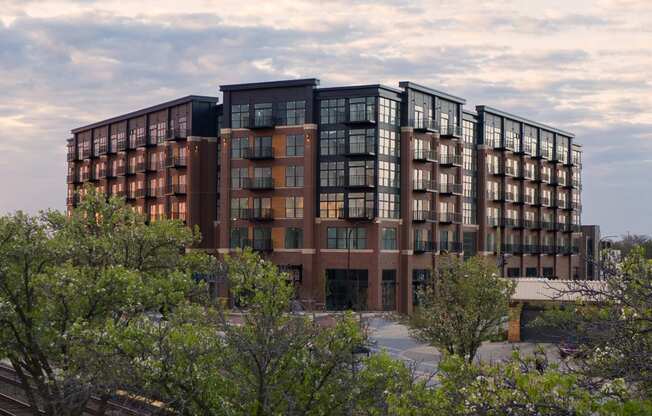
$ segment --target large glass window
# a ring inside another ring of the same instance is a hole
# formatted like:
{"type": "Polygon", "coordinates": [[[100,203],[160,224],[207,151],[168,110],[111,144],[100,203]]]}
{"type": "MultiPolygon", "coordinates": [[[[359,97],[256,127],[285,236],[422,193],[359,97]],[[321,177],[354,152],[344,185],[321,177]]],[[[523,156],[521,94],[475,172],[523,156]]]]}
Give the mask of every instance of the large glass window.
{"type": "Polygon", "coordinates": [[[248,198],[231,198],[231,219],[237,219],[246,218],[246,215],[248,207],[248,198]]]}
{"type": "Polygon", "coordinates": [[[358,227],[347,228],[345,227],[329,227],[327,230],[327,248],[332,249],[367,249],[367,232],[366,228],[358,227]],[[349,239],[348,244],[347,243],[347,238],[349,239]]]}
{"type": "Polygon", "coordinates": [[[298,249],[303,247],[303,230],[300,228],[288,227],[285,231],[285,249],[298,249]]]}
{"type": "Polygon", "coordinates": [[[463,142],[466,144],[470,145],[474,145],[475,143],[475,132],[476,124],[473,122],[469,120],[463,120],[463,142]]]}
{"type": "Polygon", "coordinates": [[[393,100],[381,97],[379,100],[380,122],[392,125],[398,126],[400,122],[400,116],[399,103],[393,100]]]}
{"type": "Polygon", "coordinates": [[[249,139],[246,137],[235,137],[231,139],[231,159],[237,159],[242,158],[244,154],[244,149],[248,147],[249,143],[249,139]]]}
{"type": "Polygon", "coordinates": [[[345,130],[322,130],[320,134],[320,154],[325,156],[328,155],[333,155],[344,154],[345,130]]]}
{"type": "Polygon", "coordinates": [[[398,194],[389,193],[381,192],[379,195],[379,214],[381,218],[389,218],[398,219],[400,216],[400,195],[398,194]]]}
{"type": "Polygon", "coordinates": [[[385,129],[379,129],[380,142],[379,151],[381,155],[400,157],[400,135],[396,131],[385,129]]]}
{"type": "Polygon", "coordinates": [[[349,99],[349,116],[351,121],[375,121],[375,97],[362,97],[360,98],[353,98],[349,99]]]}
{"type": "Polygon", "coordinates": [[[232,227],[230,235],[230,248],[243,248],[247,245],[248,241],[248,227],[232,227]]]}
{"type": "Polygon", "coordinates": [[[368,161],[353,161],[349,162],[349,171],[348,169],[349,177],[349,186],[373,186],[374,182],[374,163],[373,159],[368,161]]]}
{"type": "Polygon", "coordinates": [[[286,218],[303,218],[304,213],[303,210],[303,197],[299,196],[291,196],[286,198],[285,204],[286,210],[286,218]]]}
{"type": "Polygon", "coordinates": [[[379,164],[379,176],[380,186],[390,187],[397,188],[400,186],[400,174],[399,167],[400,165],[396,163],[383,161],[382,160],[378,162],[379,164]]]}
{"type": "Polygon", "coordinates": [[[494,116],[490,114],[485,113],[484,118],[484,134],[485,144],[492,147],[499,147],[501,143],[501,138],[502,132],[501,121],[500,117],[494,116]]]}
{"type": "Polygon", "coordinates": [[[306,103],[304,100],[298,100],[296,101],[288,101],[281,104],[281,112],[283,119],[283,123],[286,125],[301,125],[305,123],[306,103]]]}
{"type": "Polygon", "coordinates": [[[245,128],[249,127],[249,104],[241,104],[239,105],[231,105],[231,128],[245,128]]]}
{"type": "Polygon", "coordinates": [[[541,156],[546,159],[552,159],[553,155],[553,133],[545,131],[541,131],[541,142],[540,144],[541,156]]]}
{"type": "Polygon", "coordinates": [[[345,121],[346,116],[346,112],[345,99],[332,99],[328,100],[321,100],[320,105],[320,124],[332,124],[341,123],[345,121]]]}
{"type": "Polygon", "coordinates": [[[569,153],[569,139],[566,137],[557,135],[556,141],[557,139],[556,148],[556,159],[564,163],[568,162],[569,158],[568,159],[569,153]]]}
{"type": "Polygon", "coordinates": [[[355,129],[349,131],[349,152],[354,154],[371,153],[375,153],[375,129],[355,129]]]}
{"type": "Polygon", "coordinates": [[[272,126],[273,117],[273,112],[272,103],[258,103],[254,105],[254,124],[259,127],[272,126]]]}
{"type": "Polygon", "coordinates": [[[286,187],[304,187],[304,166],[286,166],[286,187]]]}
{"type": "Polygon", "coordinates": [[[343,210],[344,202],[344,193],[320,193],[320,218],[339,218],[340,214],[343,210]]]}
{"type": "Polygon", "coordinates": [[[369,218],[373,217],[374,201],[374,193],[350,193],[347,195],[348,199],[348,209],[349,217],[356,218],[369,218]]]}
{"type": "Polygon", "coordinates": [[[524,125],[523,150],[527,154],[533,155],[537,156],[537,130],[535,127],[524,125]]]}
{"type": "Polygon", "coordinates": [[[505,120],[505,146],[517,152],[520,151],[520,124],[514,121],[509,120],[505,120]]]}
{"type": "Polygon", "coordinates": [[[382,250],[397,250],[397,232],[396,228],[382,228],[382,250]]]}
{"type": "Polygon", "coordinates": [[[320,186],[324,187],[345,186],[345,171],[344,162],[320,162],[320,186]]]}
{"type": "Polygon", "coordinates": [[[231,168],[231,189],[240,189],[243,187],[245,179],[248,177],[248,168],[231,168]]]}
{"type": "Polygon", "coordinates": [[[301,134],[297,134],[295,135],[288,135],[286,138],[286,156],[304,156],[304,136],[301,134]]]}

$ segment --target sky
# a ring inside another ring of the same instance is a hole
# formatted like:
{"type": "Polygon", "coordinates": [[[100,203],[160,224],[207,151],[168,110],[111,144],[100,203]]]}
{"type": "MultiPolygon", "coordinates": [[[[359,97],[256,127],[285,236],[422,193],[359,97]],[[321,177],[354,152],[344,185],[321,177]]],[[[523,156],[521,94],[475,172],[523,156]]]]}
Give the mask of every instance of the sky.
{"type": "Polygon", "coordinates": [[[418,1],[354,0],[227,2],[200,0],[169,1],[83,0],[0,0],[0,177],[4,187],[0,200],[0,213],[65,207],[66,142],[72,128],[188,94],[217,95],[219,84],[298,78],[319,78],[322,86],[381,83],[396,87],[399,80],[409,80],[467,98],[467,108],[485,104],[575,133],[584,150],[582,223],[600,225],[603,235],[652,232],[652,1],[648,0],[458,0],[418,1]]]}

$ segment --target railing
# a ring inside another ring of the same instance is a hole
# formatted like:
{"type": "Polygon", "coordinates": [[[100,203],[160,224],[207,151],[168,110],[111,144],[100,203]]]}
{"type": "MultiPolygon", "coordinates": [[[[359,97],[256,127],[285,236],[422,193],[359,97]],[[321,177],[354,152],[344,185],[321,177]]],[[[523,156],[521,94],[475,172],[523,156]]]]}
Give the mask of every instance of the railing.
{"type": "Polygon", "coordinates": [[[501,165],[501,170],[504,175],[511,176],[516,176],[516,170],[513,165],[501,165]]]}
{"type": "Polygon", "coordinates": [[[445,194],[462,194],[462,184],[444,182],[439,184],[439,189],[440,193],[445,194]]]}
{"type": "Polygon", "coordinates": [[[271,128],[275,126],[275,120],[273,116],[271,115],[257,115],[259,116],[254,116],[251,123],[250,124],[250,128],[271,128]]]}
{"type": "Polygon", "coordinates": [[[126,192],[126,198],[127,200],[131,200],[136,199],[137,193],[136,189],[128,189],[126,192]]]}
{"type": "Polygon", "coordinates": [[[535,220],[524,219],[524,228],[531,229],[540,229],[541,225],[539,221],[535,220]]]}
{"type": "Polygon", "coordinates": [[[488,190],[487,193],[487,199],[492,201],[496,201],[500,199],[500,193],[501,192],[488,190]]]}
{"type": "Polygon", "coordinates": [[[85,182],[89,180],[90,176],[89,172],[81,172],[79,176],[80,182],[85,182]]]}
{"type": "Polygon", "coordinates": [[[148,165],[144,162],[139,162],[136,164],[136,168],[135,168],[137,173],[142,173],[146,171],[146,166],[148,165]]]}
{"type": "Polygon", "coordinates": [[[460,213],[444,212],[440,212],[438,215],[438,221],[442,223],[461,223],[462,221],[462,214],[460,213]]]}
{"type": "Polygon", "coordinates": [[[524,194],[523,197],[523,203],[528,204],[533,204],[534,200],[534,195],[530,194],[524,194]]]}
{"type": "Polygon", "coordinates": [[[460,166],[462,165],[462,155],[448,154],[442,154],[441,156],[440,154],[439,162],[441,165],[460,166]]]}
{"type": "Polygon", "coordinates": [[[540,196],[539,199],[539,201],[540,205],[545,206],[550,206],[550,199],[547,197],[540,196]]]}
{"type": "Polygon", "coordinates": [[[440,129],[440,137],[444,138],[447,137],[461,137],[462,135],[462,128],[459,126],[446,124],[448,125],[442,125],[440,129]]]}
{"type": "Polygon", "coordinates": [[[273,249],[273,243],[272,239],[253,239],[255,240],[250,240],[250,245],[253,250],[258,251],[272,251],[273,249]]]}
{"type": "Polygon", "coordinates": [[[247,147],[243,149],[243,158],[253,160],[274,159],[274,150],[272,146],[250,146],[252,147],[247,147]]]}
{"type": "Polygon", "coordinates": [[[504,201],[511,202],[515,201],[515,194],[512,192],[503,192],[502,194],[502,198],[504,201]]]}
{"type": "Polygon", "coordinates": [[[72,161],[76,160],[76,155],[74,151],[68,151],[67,154],[67,161],[72,161]]]}
{"type": "Polygon", "coordinates": [[[185,222],[187,218],[187,214],[186,212],[176,211],[171,211],[170,214],[170,219],[176,220],[180,220],[185,222]]]}
{"type": "Polygon", "coordinates": [[[269,208],[246,208],[241,210],[242,211],[243,219],[260,220],[272,220],[274,216],[273,215],[273,209],[269,208]]]}
{"type": "Polygon", "coordinates": [[[78,177],[79,176],[75,173],[72,173],[74,174],[67,175],[66,179],[67,183],[74,183],[79,182],[78,177]]]}
{"type": "Polygon", "coordinates": [[[408,124],[418,131],[430,131],[434,132],[439,130],[439,126],[435,119],[429,118],[421,118],[417,119],[410,119],[408,124]]]}
{"type": "Polygon", "coordinates": [[[147,197],[152,197],[163,196],[164,193],[163,192],[161,188],[155,187],[149,187],[147,190],[147,197]]]}
{"type": "Polygon", "coordinates": [[[348,187],[374,187],[374,175],[349,175],[349,180],[348,187]]]}
{"type": "Polygon", "coordinates": [[[541,251],[542,254],[545,254],[550,255],[555,254],[556,250],[556,247],[552,245],[543,245],[541,251]]]}
{"type": "Polygon", "coordinates": [[[374,213],[372,208],[362,207],[349,207],[348,210],[342,210],[340,215],[344,214],[344,216],[340,216],[340,218],[352,219],[357,220],[370,220],[374,218],[374,213]]]}
{"type": "Polygon", "coordinates": [[[415,240],[414,243],[414,252],[417,253],[431,252],[435,250],[435,244],[433,241],[419,240],[415,240]]]}
{"type": "Polygon", "coordinates": [[[171,183],[173,184],[168,184],[166,187],[166,193],[169,194],[185,194],[186,192],[186,184],[179,184],[171,183]]]}
{"type": "Polygon", "coordinates": [[[542,221],[541,224],[541,228],[545,230],[554,230],[555,228],[555,224],[554,222],[546,221],[542,221]]]}
{"type": "Polygon", "coordinates": [[[243,184],[245,189],[255,190],[274,189],[274,180],[271,176],[269,177],[263,177],[243,178],[243,184]]]}
{"type": "Polygon", "coordinates": [[[487,165],[487,173],[491,175],[497,175],[501,174],[500,166],[497,164],[492,163],[487,165]]]}
{"type": "Polygon", "coordinates": [[[437,221],[437,216],[435,211],[425,210],[414,210],[416,211],[412,211],[413,215],[413,221],[418,222],[424,222],[426,221],[433,222],[437,221]]]}
{"type": "Polygon", "coordinates": [[[439,249],[440,251],[444,251],[456,253],[459,253],[463,251],[463,245],[461,242],[453,241],[441,241],[438,243],[439,249]]]}
{"type": "Polygon", "coordinates": [[[139,188],[135,190],[136,194],[135,196],[137,199],[141,199],[144,198],[148,196],[148,188],[139,188]]]}
{"type": "Polygon", "coordinates": [[[136,164],[130,164],[126,165],[126,175],[134,175],[136,172],[136,164]]]}
{"type": "Polygon", "coordinates": [[[147,136],[143,135],[139,136],[138,135],[135,139],[135,146],[138,147],[143,147],[147,145],[148,143],[147,136]]]}
{"type": "Polygon", "coordinates": [[[418,161],[427,162],[425,161],[433,162],[437,162],[437,153],[435,150],[431,149],[414,149],[413,156],[413,160],[418,161]]]}
{"type": "Polygon", "coordinates": [[[425,191],[436,192],[437,190],[437,186],[436,181],[429,179],[413,179],[413,189],[414,191],[418,191],[425,192],[425,191]]]}
{"type": "Polygon", "coordinates": [[[503,227],[512,228],[516,228],[520,226],[521,225],[521,221],[517,218],[503,217],[501,221],[503,227]]]}
{"type": "Polygon", "coordinates": [[[375,140],[370,139],[360,143],[353,143],[349,142],[346,151],[348,155],[375,155],[375,140]]]}
{"type": "Polygon", "coordinates": [[[166,167],[185,167],[187,164],[186,157],[184,156],[174,156],[168,155],[166,158],[165,163],[166,167]]]}
{"type": "Polygon", "coordinates": [[[487,217],[487,226],[492,227],[498,227],[500,224],[500,219],[497,217],[487,217]]]}
{"type": "Polygon", "coordinates": [[[374,114],[372,112],[365,110],[361,111],[350,111],[348,121],[350,123],[374,123],[376,122],[374,114]]]}
{"type": "Polygon", "coordinates": [[[171,140],[178,139],[182,139],[187,138],[188,134],[189,134],[189,130],[185,128],[180,128],[179,127],[172,129],[168,130],[166,135],[167,139],[171,140]]]}

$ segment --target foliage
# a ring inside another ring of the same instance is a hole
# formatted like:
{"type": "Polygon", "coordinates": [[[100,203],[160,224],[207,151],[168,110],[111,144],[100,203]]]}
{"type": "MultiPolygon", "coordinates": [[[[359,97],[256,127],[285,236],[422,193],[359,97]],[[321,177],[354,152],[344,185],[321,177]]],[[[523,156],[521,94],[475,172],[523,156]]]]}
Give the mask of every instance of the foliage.
{"type": "Polygon", "coordinates": [[[105,401],[129,381],[119,349],[107,348],[104,344],[112,329],[129,326],[132,322],[161,313],[166,314],[185,300],[194,289],[190,272],[211,266],[210,258],[196,253],[187,256],[184,249],[198,241],[198,235],[179,222],[163,221],[147,225],[144,218],[125,205],[123,200],[115,198],[108,199],[88,187],[85,196],[69,218],[59,212],[47,212],[35,217],[20,212],[0,218],[0,357],[10,360],[25,387],[32,381],[37,389],[26,389],[31,404],[42,403],[43,410],[50,415],[79,415],[92,394],[105,401]]]}
{"type": "Polygon", "coordinates": [[[501,323],[508,313],[508,303],[515,287],[514,283],[498,277],[494,264],[481,257],[474,257],[465,261],[453,257],[444,260],[434,272],[434,278],[417,295],[419,303],[409,321],[411,335],[422,341],[435,346],[447,353],[461,356],[472,362],[478,349],[482,342],[498,335],[501,323]]]}
{"type": "Polygon", "coordinates": [[[638,248],[643,250],[643,255],[648,259],[652,259],[652,237],[647,235],[639,234],[629,234],[627,235],[623,235],[619,241],[613,241],[612,248],[620,250],[622,255],[628,256],[633,249],[638,248]]]}

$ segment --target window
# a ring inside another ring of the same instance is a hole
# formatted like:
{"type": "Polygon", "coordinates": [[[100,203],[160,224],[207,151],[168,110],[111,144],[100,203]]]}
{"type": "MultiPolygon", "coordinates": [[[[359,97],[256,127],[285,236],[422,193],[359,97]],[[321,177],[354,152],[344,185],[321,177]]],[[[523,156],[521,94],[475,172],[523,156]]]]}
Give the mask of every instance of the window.
{"type": "Polygon", "coordinates": [[[253,204],[254,218],[271,218],[272,214],[271,209],[271,198],[267,197],[268,198],[253,198],[253,204]]]}
{"type": "Polygon", "coordinates": [[[396,228],[382,228],[382,250],[397,250],[397,232],[396,228]]]}
{"type": "Polygon", "coordinates": [[[463,195],[467,197],[476,197],[477,192],[476,190],[477,188],[476,179],[474,176],[468,175],[463,175],[463,195]]]}
{"type": "Polygon", "coordinates": [[[240,189],[244,186],[244,181],[248,175],[248,168],[231,168],[231,189],[240,189]]]}
{"type": "Polygon", "coordinates": [[[468,171],[475,171],[476,169],[475,157],[475,153],[474,149],[469,147],[465,147],[463,150],[463,168],[468,171]]]}
{"type": "Polygon", "coordinates": [[[283,120],[285,125],[301,125],[305,123],[306,103],[303,99],[299,101],[288,101],[281,105],[281,112],[283,116],[283,120]]]}
{"type": "Polygon", "coordinates": [[[244,149],[248,147],[249,141],[247,137],[236,137],[231,140],[231,159],[237,159],[242,158],[244,153],[244,149]]]}
{"type": "Polygon", "coordinates": [[[356,218],[369,218],[373,217],[374,199],[374,193],[348,193],[348,209],[349,217],[356,218]]]}
{"type": "Polygon", "coordinates": [[[264,228],[260,227],[253,229],[253,237],[254,235],[253,244],[253,248],[256,250],[264,250],[272,248],[271,235],[271,228],[264,228]]]}
{"type": "Polygon", "coordinates": [[[381,155],[400,157],[400,136],[395,131],[384,129],[380,129],[379,132],[380,140],[379,147],[379,151],[381,155]]]}
{"type": "Polygon", "coordinates": [[[553,277],[554,272],[552,267],[543,267],[543,273],[542,273],[544,277],[553,277]]]}
{"type": "Polygon", "coordinates": [[[537,129],[528,125],[524,125],[523,150],[527,154],[536,155],[537,145],[537,129]]]}
{"type": "Polygon", "coordinates": [[[553,155],[553,133],[545,131],[541,131],[541,144],[540,142],[541,150],[541,156],[546,159],[552,159],[553,155]]]}
{"type": "Polygon", "coordinates": [[[509,277],[513,278],[520,277],[520,268],[516,267],[517,268],[509,267],[511,268],[507,268],[507,277],[509,277]]]}
{"type": "Polygon", "coordinates": [[[556,159],[564,163],[568,162],[569,150],[569,138],[561,136],[557,136],[556,141],[556,159]]]}
{"type": "Polygon", "coordinates": [[[379,113],[380,122],[388,124],[397,126],[400,122],[400,116],[399,103],[395,101],[385,98],[380,97],[379,100],[379,113]]]}
{"type": "Polygon", "coordinates": [[[304,166],[286,166],[286,187],[304,187],[304,166]]]}
{"type": "Polygon", "coordinates": [[[527,267],[526,270],[526,277],[537,277],[537,268],[535,267],[527,267]]]}
{"type": "Polygon", "coordinates": [[[285,249],[298,249],[303,247],[303,230],[300,228],[296,228],[290,227],[285,229],[285,249]]]}
{"type": "Polygon", "coordinates": [[[271,126],[272,124],[273,111],[271,103],[258,103],[254,105],[254,125],[258,127],[262,127],[271,126]]]}
{"type": "Polygon", "coordinates": [[[329,227],[327,230],[327,248],[332,249],[367,249],[367,229],[360,227],[347,228],[343,227],[329,227]],[[348,245],[347,242],[347,237],[349,237],[348,245]]]}
{"type": "Polygon", "coordinates": [[[349,176],[349,186],[374,186],[374,163],[373,159],[368,161],[353,161],[349,162],[348,166],[349,166],[348,172],[349,176]]]}
{"type": "Polygon", "coordinates": [[[242,104],[240,105],[231,105],[231,128],[245,128],[249,127],[249,104],[242,104]]]}
{"type": "Polygon", "coordinates": [[[230,248],[243,248],[247,245],[248,241],[248,227],[232,227],[230,235],[230,248]]]}
{"type": "Polygon", "coordinates": [[[389,218],[398,219],[400,215],[400,194],[384,193],[382,191],[379,195],[379,214],[381,218],[389,218]]]}
{"type": "Polygon", "coordinates": [[[231,198],[231,219],[246,219],[247,217],[248,202],[248,198],[231,198]]]}
{"type": "Polygon", "coordinates": [[[349,131],[349,153],[357,154],[368,153],[375,153],[375,129],[357,129],[349,131]]]}
{"type": "Polygon", "coordinates": [[[473,145],[475,144],[475,131],[476,125],[474,122],[467,120],[463,120],[463,140],[464,144],[473,145]]]}
{"type": "Polygon", "coordinates": [[[324,156],[333,155],[344,154],[345,130],[329,130],[331,131],[322,130],[320,134],[320,154],[324,156]]]}
{"type": "Polygon", "coordinates": [[[375,121],[375,97],[362,97],[360,98],[353,98],[349,99],[349,115],[350,121],[375,121]]]}
{"type": "Polygon", "coordinates": [[[505,120],[505,146],[508,148],[518,152],[520,151],[520,124],[516,122],[509,120],[505,120]]]}
{"type": "Polygon", "coordinates": [[[421,291],[425,289],[426,285],[428,285],[431,279],[431,274],[430,270],[426,269],[414,269],[412,279],[413,303],[414,307],[419,305],[419,296],[421,291]]]}
{"type": "Polygon", "coordinates": [[[343,209],[344,199],[344,193],[321,193],[320,196],[320,218],[338,218],[343,209]]]}
{"type": "Polygon", "coordinates": [[[400,179],[399,166],[397,163],[382,161],[382,160],[378,162],[379,164],[379,178],[380,186],[390,187],[397,188],[400,186],[400,179]]]}
{"type": "Polygon", "coordinates": [[[320,103],[320,124],[330,124],[341,123],[345,121],[345,116],[346,112],[345,107],[345,99],[332,99],[328,100],[322,100],[320,103]]]}
{"type": "Polygon", "coordinates": [[[484,134],[485,144],[492,147],[499,147],[501,143],[502,128],[501,127],[501,120],[499,117],[489,114],[485,114],[485,121],[484,119],[485,129],[484,134]]]}
{"type": "Polygon", "coordinates": [[[288,135],[286,138],[286,156],[304,156],[304,136],[299,134],[297,135],[288,135]]]}
{"type": "Polygon", "coordinates": [[[345,173],[344,162],[321,162],[320,165],[320,186],[325,187],[344,186],[345,177],[345,173]]]}
{"type": "Polygon", "coordinates": [[[470,202],[463,202],[463,223],[466,224],[475,224],[476,222],[476,217],[475,204],[474,204],[470,202]]]}
{"type": "Polygon", "coordinates": [[[304,213],[303,212],[303,197],[297,196],[286,197],[285,205],[286,209],[286,218],[303,218],[304,213]]]}

